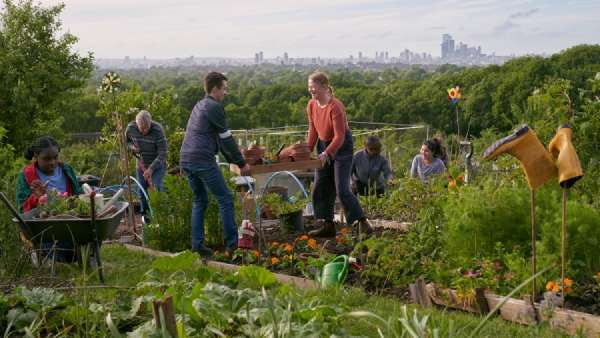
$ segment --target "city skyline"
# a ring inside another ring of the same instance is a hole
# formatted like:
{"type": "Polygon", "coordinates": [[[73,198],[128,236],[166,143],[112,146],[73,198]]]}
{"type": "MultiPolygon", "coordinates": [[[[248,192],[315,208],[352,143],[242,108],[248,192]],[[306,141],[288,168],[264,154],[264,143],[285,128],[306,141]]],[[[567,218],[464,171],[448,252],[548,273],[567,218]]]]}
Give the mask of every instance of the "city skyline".
{"type": "Polygon", "coordinates": [[[482,46],[483,53],[501,55],[551,54],[575,45],[584,43],[599,44],[600,21],[596,17],[600,10],[600,1],[538,1],[454,0],[434,1],[423,4],[410,1],[397,1],[331,0],[324,4],[318,0],[293,1],[273,0],[250,2],[235,0],[201,3],[191,0],[174,0],[170,1],[148,0],[139,3],[131,0],[78,1],[72,0],[41,0],[45,6],[64,2],[66,7],[61,16],[63,28],[79,38],[76,48],[79,53],[92,52],[98,58],[120,58],[126,56],[134,58],[169,58],[193,56],[202,57],[253,58],[261,50],[268,59],[288,53],[290,58],[316,57],[331,58],[356,57],[359,51],[370,57],[381,51],[389,52],[390,56],[398,56],[406,49],[440,57],[440,37],[447,32],[457,40],[472,46],[482,46]]]}

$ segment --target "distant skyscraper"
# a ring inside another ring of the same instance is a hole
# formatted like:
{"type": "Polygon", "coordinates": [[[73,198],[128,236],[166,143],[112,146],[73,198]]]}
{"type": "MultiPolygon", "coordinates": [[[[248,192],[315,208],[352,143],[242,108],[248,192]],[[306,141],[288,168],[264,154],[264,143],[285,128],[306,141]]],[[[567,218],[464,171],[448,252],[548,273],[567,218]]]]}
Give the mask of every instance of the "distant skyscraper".
{"type": "Polygon", "coordinates": [[[358,61],[361,62],[363,58],[363,55],[361,51],[359,51],[358,54],[358,61]]]}
{"type": "Polygon", "coordinates": [[[254,57],[255,64],[259,64],[260,60],[260,55],[257,53],[255,53],[255,59],[254,57]]]}
{"type": "Polygon", "coordinates": [[[455,49],[455,43],[451,35],[447,34],[443,34],[442,39],[441,49],[441,53],[442,59],[445,59],[453,56],[455,49]]]}
{"type": "Polygon", "coordinates": [[[285,64],[288,64],[289,59],[288,54],[287,52],[284,52],[283,60],[285,64]]]}
{"type": "Polygon", "coordinates": [[[263,63],[264,61],[264,56],[263,51],[260,51],[259,54],[259,63],[263,63]]]}

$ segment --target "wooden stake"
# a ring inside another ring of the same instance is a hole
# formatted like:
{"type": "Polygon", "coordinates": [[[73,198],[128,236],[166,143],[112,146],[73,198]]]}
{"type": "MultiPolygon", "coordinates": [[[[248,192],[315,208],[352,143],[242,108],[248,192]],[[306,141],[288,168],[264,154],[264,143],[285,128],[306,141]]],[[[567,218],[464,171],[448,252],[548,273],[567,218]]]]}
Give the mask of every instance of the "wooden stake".
{"type": "Polygon", "coordinates": [[[565,290],[564,292],[565,286],[564,284],[565,280],[565,276],[566,246],[566,235],[567,227],[566,220],[567,206],[568,188],[564,187],[563,186],[562,207],[562,219],[561,242],[561,300],[562,304],[561,305],[564,309],[565,299],[565,290]]]}
{"type": "Polygon", "coordinates": [[[164,324],[168,333],[173,337],[177,338],[177,331],[175,315],[173,300],[171,295],[166,294],[164,300],[157,300],[153,301],[153,316],[156,327],[160,330],[164,324]],[[161,316],[165,321],[161,320],[161,316]]]}
{"type": "Polygon", "coordinates": [[[115,112],[116,116],[117,128],[120,152],[121,164],[121,171],[123,177],[127,183],[127,197],[129,205],[127,211],[127,216],[126,220],[128,227],[132,229],[132,233],[136,234],[134,213],[133,210],[133,199],[131,187],[131,181],[129,173],[129,155],[127,147],[127,143],[125,133],[123,129],[123,124],[120,112],[115,112]]]}
{"type": "MultiPolygon", "coordinates": [[[[531,237],[532,271],[532,276],[535,276],[536,272],[536,222],[535,207],[536,205],[535,190],[531,189],[531,237]]],[[[536,288],[536,278],[534,277],[532,281],[532,289],[531,294],[532,302],[535,302],[536,288]]]]}

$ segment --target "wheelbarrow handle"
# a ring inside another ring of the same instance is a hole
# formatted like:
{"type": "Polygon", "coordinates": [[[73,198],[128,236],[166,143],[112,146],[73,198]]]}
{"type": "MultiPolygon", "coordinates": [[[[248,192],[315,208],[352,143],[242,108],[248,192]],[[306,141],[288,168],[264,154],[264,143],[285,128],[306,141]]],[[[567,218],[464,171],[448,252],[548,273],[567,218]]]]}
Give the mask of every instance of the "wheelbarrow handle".
{"type": "Polygon", "coordinates": [[[21,224],[25,230],[29,231],[29,227],[28,226],[16,209],[11,203],[6,196],[4,192],[0,192],[0,197],[9,210],[11,211],[13,215],[21,224]]]}

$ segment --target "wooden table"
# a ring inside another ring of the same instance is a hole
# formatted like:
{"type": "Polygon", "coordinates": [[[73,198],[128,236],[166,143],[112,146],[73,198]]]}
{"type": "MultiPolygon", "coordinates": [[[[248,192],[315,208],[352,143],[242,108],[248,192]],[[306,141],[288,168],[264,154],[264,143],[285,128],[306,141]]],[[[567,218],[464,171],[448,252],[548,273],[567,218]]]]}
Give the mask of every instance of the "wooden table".
{"type": "MultiPolygon", "coordinates": [[[[251,166],[250,174],[252,175],[283,171],[305,170],[321,168],[320,160],[316,159],[311,159],[311,160],[291,162],[281,162],[270,164],[263,164],[251,166]]],[[[238,166],[234,164],[230,164],[230,171],[240,176],[240,170],[238,166]]]]}

